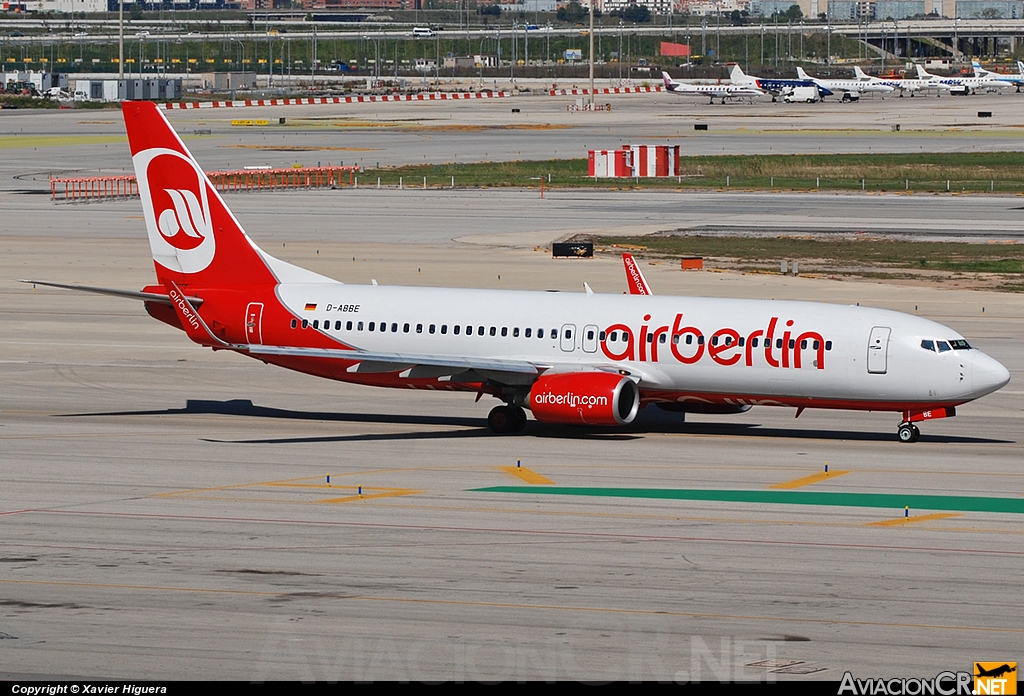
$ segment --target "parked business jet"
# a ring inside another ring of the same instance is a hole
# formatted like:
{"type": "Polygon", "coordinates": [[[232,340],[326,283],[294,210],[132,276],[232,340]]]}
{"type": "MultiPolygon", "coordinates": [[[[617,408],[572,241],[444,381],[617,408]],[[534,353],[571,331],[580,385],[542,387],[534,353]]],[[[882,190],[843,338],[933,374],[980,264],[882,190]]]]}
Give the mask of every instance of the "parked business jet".
{"type": "Polygon", "coordinates": [[[916,441],[919,421],[955,415],[955,407],[1006,385],[1010,374],[998,361],[971,347],[958,332],[930,320],[891,311],[820,303],[654,296],[634,261],[629,294],[567,293],[348,285],[274,258],[254,244],[157,107],[147,102],[124,102],[122,107],[158,282],[139,291],[75,288],[142,300],[151,316],[185,332],[194,343],[329,379],[383,387],[459,391],[492,396],[503,402],[489,413],[488,426],[497,433],[519,432],[526,424],[525,407],[539,422],[610,426],[632,423],[640,408],[653,404],[678,412],[740,413],[755,405],[813,408],[892,411],[902,414],[898,439],[916,441]]]}
{"type": "Polygon", "coordinates": [[[893,92],[895,88],[889,85],[860,80],[840,79],[826,79],[809,76],[801,67],[797,67],[798,77],[802,80],[808,80],[832,93],[842,92],[842,102],[857,101],[862,95],[870,93],[885,95],[893,92]]]}
{"type": "Polygon", "coordinates": [[[868,75],[858,66],[854,66],[854,70],[856,79],[866,84],[877,84],[890,86],[899,91],[902,98],[906,92],[912,97],[919,92],[934,92],[940,95],[951,90],[951,86],[940,82],[938,77],[932,76],[926,79],[904,78],[880,78],[868,75]]]}
{"type": "Polygon", "coordinates": [[[973,94],[979,91],[996,92],[1014,87],[1011,82],[987,76],[973,77],[942,77],[927,73],[922,65],[916,64],[918,78],[922,80],[934,80],[948,86],[950,93],[964,95],[973,94]]]}
{"type": "Polygon", "coordinates": [[[748,86],[740,86],[729,84],[691,84],[674,81],[668,73],[663,71],[662,75],[666,91],[675,94],[683,96],[709,97],[712,105],[715,98],[720,98],[723,105],[727,99],[751,99],[765,95],[765,91],[748,86]]]}
{"type": "Polygon", "coordinates": [[[812,87],[817,90],[819,98],[832,95],[831,91],[817,84],[811,79],[788,79],[762,78],[746,75],[737,63],[730,63],[730,80],[733,85],[752,87],[771,94],[774,102],[778,96],[784,96],[791,93],[797,87],[812,87]]]}

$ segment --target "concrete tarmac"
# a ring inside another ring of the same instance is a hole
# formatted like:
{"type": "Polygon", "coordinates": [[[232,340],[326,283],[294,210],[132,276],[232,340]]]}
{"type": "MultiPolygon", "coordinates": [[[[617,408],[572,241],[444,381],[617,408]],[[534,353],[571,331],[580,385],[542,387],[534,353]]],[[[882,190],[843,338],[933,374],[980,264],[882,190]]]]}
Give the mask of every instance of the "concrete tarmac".
{"type": "MultiPolygon", "coordinates": [[[[838,412],[759,408],[738,416],[690,416],[685,422],[651,413],[631,429],[574,429],[531,422],[523,436],[494,437],[485,430],[489,404],[467,395],[378,390],[320,380],[196,346],[129,300],[70,293],[12,282],[20,277],[136,289],[152,281],[152,267],[137,202],[55,206],[44,196],[16,193],[11,177],[26,171],[27,152],[2,161],[5,211],[0,246],[0,437],[3,461],[0,534],[0,671],[7,678],[318,680],[566,679],[765,680],[934,676],[944,670],[970,670],[974,660],[1017,660],[1024,622],[1018,599],[1024,530],[1018,513],[1004,512],[864,507],[853,494],[943,495],[1020,500],[1024,307],[1016,295],[732,273],[684,273],[666,264],[643,267],[656,292],[868,304],[922,314],[950,326],[1011,369],[1011,385],[959,410],[956,418],[925,423],[918,444],[897,443],[895,414],[838,412]],[[760,492],[823,472],[827,462],[833,475],[799,487],[800,492],[846,494],[845,504],[720,501],[642,497],[642,489],[760,492]],[[536,478],[513,469],[517,464],[575,494],[545,495],[536,478]],[[532,486],[531,491],[481,490],[499,486],[532,486]]],[[[557,261],[532,246],[606,218],[608,228],[670,224],[668,204],[653,221],[616,218],[638,199],[565,194],[548,223],[534,192],[357,194],[345,191],[227,198],[257,242],[273,254],[348,282],[581,290],[584,280],[600,292],[621,292],[626,287],[619,260],[557,261]],[[390,214],[353,213],[377,199],[390,214]],[[450,221],[453,212],[468,214],[472,224],[450,221]],[[286,228],[275,212],[293,210],[286,228]]],[[[1014,200],[988,207],[960,197],[964,209],[1011,235],[1014,200]]],[[[781,198],[794,217],[811,219],[832,200],[854,199],[874,206],[888,197],[781,198]]],[[[64,160],[85,162],[97,145],[66,147],[64,160]]],[[[966,231],[976,222],[949,209],[950,227],[966,231]]],[[[747,199],[705,195],[709,220],[715,203],[747,199]]],[[[44,153],[39,172],[58,160],[44,153]]]]}

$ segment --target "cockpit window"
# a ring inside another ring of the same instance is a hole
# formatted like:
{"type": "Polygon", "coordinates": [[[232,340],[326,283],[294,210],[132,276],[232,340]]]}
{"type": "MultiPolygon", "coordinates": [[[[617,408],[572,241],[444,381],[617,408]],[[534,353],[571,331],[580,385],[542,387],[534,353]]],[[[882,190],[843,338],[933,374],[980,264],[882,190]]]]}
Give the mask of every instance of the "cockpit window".
{"type": "Polygon", "coordinates": [[[921,347],[926,350],[934,352],[935,348],[934,341],[932,340],[921,340],[921,347]]]}
{"type": "Polygon", "coordinates": [[[945,341],[937,341],[938,350],[940,353],[947,352],[951,350],[950,345],[945,341]]]}
{"type": "Polygon", "coordinates": [[[967,350],[971,349],[971,347],[966,340],[960,339],[956,339],[948,341],[953,350],[967,350]]]}

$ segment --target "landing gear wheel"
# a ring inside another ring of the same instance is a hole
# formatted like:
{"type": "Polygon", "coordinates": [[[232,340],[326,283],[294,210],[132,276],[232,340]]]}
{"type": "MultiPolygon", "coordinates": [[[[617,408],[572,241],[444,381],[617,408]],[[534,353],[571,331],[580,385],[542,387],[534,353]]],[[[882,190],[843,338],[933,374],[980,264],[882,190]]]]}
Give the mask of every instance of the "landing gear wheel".
{"type": "Polygon", "coordinates": [[[512,405],[501,405],[492,409],[488,416],[488,426],[491,431],[498,434],[508,434],[521,432],[525,427],[527,423],[527,418],[525,413],[522,408],[512,405]]]}
{"type": "Polygon", "coordinates": [[[901,442],[909,443],[918,442],[921,433],[917,427],[909,423],[902,423],[899,427],[898,432],[898,436],[901,442]]]}

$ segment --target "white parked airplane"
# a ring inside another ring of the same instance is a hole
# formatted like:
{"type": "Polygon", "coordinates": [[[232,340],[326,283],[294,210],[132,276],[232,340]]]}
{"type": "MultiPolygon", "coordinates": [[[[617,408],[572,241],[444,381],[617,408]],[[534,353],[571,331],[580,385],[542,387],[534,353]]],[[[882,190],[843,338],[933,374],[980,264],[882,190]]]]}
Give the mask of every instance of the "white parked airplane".
{"type": "Polygon", "coordinates": [[[880,78],[868,75],[858,66],[854,66],[854,70],[856,79],[866,84],[878,84],[890,86],[900,91],[900,97],[904,96],[904,92],[909,93],[912,98],[919,92],[935,92],[939,94],[950,91],[951,87],[940,82],[938,77],[933,76],[929,79],[899,78],[880,78]]]}
{"type": "Polygon", "coordinates": [[[632,423],[639,409],[652,404],[678,412],[739,413],[755,405],[815,408],[900,412],[899,440],[916,441],[919,421],[955,415],[955,407],[1004,387],[1010,374],[998,361],[975,349],[955,330],[926,319],[886,310],[805,302],[653,296],[634,262],[628,294],[559,293],[345,284],[274,258],[253,243],[157,107],[149,102],[124,102],[122,107],[158,282],[139,291],[76,288],[142,300],[151,316],[185,332],[193,342],[328,379],[385,387],[457,391],[493,396],[503,403],[490,412],[487,425],[497,433],[518,432],[526,425],[525,407],[541,422],[609,426],[632,423]]]}
{"type": "Polygon", "coordinates": [[[669,74],[663,71],[662,75],[666,91],[675,94],[685,96],[708,97],[713,105],[715,97],[720,99],[723,105],[727,99],[751,99],[765,95],[765,91],[753,87],[728,84],[715,84],[711,85],[682,83],[673,80],[669,74]]]}
{"type": "Polygon", "coordinates": [[[947,86],[951,93],[964,95],[973,94],[979,91],[996,92],[1011,88],[1013,83],[987,76],[973,77],[942,77],[927,73],[922,65],[916,64],[918,78],[922,80],[934,80],[947,86]]]}
{"type": "Polygon", "coordinates": [[[890,85],[861,80],[816,78],[808,75],[801,67],[797,67],[798,77],[802,80],[808,80],[814,83],[819,87],[833,93],[842,92],[842,101],[857,101],[863,94],[872,93],[884,95],[892,92],[896,89],[890,85]]]}
{"type": "Polygon", "coordinates": [[[1020,92],[1021,85],[1024,84],[1024,62],[1017,61],[1018,73],[997,73],[986,70],[982,67],[979,61],[973,60],[972,65],[974,76],[980,78],[984,77],[1002,81],[1008,82],[1016,86],[1016,91],[1020,92]]]}

